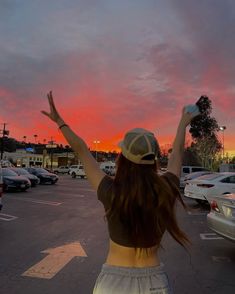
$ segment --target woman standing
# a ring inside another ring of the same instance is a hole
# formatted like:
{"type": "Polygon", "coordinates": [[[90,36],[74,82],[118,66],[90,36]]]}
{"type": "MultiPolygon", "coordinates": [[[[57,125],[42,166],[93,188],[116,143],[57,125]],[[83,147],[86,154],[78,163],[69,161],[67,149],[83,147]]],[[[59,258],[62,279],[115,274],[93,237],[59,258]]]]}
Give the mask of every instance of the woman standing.
{"type": "Polygon", "coordinates": [[[93,294],[148,294],[172,293],[167,276],[158,256],[158,252],[165,230],[182,246],[186,246],[189,241],[187,237],[178,226],[175,213],[175,204],[177,199],[184,206],[179,190],[179,183],[184,145],[186,128],[194,117],[199,114],[198,109],[194,107],[183,109],[182,114],[175,138],[171,155],[169,159],[166,173],[160,176],[157,172],[157,157],[160,152],[158,143],[153,133],[147,130],[138,128],[128,131],[120,144],[121,152],[117,161],[117,171],[114,178],[107,176],[99,167],[83,139],[76,135],[64,121],[56,109],[51,92],[47,95],[50,107],[50,113],[43,111],[41,112],[47,116],[56,123],[67,141],[78,155],[83,164],[88,180],[97,192],[98,198],[104,205],[110,239],[109,250],[106,261],[97,279],[93,294]]]}

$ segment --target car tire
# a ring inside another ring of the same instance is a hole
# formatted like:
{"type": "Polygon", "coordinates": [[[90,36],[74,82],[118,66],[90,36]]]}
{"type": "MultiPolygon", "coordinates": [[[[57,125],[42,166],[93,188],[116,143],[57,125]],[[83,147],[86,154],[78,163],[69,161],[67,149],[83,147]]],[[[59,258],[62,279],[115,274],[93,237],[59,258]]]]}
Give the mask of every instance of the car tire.
{"type": "Polygon", "coordinates": [[[72,178],[76,178],[76,173],[74,172],[71,174],[72,178]]]}

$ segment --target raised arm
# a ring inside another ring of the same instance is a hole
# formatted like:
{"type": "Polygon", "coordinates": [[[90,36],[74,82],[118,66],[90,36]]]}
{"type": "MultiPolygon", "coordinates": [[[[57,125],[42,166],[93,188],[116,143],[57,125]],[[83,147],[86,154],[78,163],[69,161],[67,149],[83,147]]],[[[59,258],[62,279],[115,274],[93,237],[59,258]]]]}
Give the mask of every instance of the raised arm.
{"type": "Polygon", "coordinates": [[[181,169],[184,150],[186,128],[194,117],[200,114],[196,108],[191,107],[184,107],[182,113],[182,114],[177,130],[176,136],[173,145],[172,151],[169,158],[167,168],[168,171],[174,174],[180,178],[181,174],[181,169]]]}
{"type": "Polygon", "coordinates": [[[41,112],[55,122],[60,129],[63,135],[76,154],[77,153],[79,158],[83,164],[87,177],[93,188],[97,190],[100,182],[105,175],[105,174],[99,167],[96,161],[90,152],[84,140],[80,137],[75,134],[71,129],[64,121],[60,115],[56,108],[53,100],[52,91],[50,91],[47,95],[48,100],[50,108],[50,113],[43,111],[41,112]]]}

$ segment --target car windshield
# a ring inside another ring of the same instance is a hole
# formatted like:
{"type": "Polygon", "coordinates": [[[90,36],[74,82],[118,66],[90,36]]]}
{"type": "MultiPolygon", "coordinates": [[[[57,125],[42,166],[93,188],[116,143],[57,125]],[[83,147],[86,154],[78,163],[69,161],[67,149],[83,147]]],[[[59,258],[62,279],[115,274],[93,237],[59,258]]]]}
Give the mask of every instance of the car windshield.
{"type": "Polygon", "coordinates": [[[13,171],[12,170],[3,168],[2,171],[3,176],[18,176],[17,173],[16,173],[13,171]]]}
{"type": "Polygon", "coordinates": [[[29,173],[29,172],[22,168],[15,168],[17,169],[13,169],[13,171],[20,175],[28,175],[29,173]]]}
{"type": "Polygon", "coordinates": [[[35,171],[37,173],[50,173],[48,171],[42,168],[36,168],[35,171]]]}

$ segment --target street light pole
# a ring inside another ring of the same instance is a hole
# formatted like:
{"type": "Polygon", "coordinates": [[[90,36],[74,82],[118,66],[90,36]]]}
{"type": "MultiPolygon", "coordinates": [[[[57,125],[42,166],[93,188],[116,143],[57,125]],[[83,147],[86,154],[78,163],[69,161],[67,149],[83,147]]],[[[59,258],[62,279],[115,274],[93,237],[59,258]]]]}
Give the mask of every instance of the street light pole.
{"type": "Polygon", "coordinates": [[[101,143],[100,142],[99,140],[96,140],[92,142],[95,143],[95,151],[96,153],[95,152],[96,156],[96,162],[97,160],[97,144],[101,143]]]}
{"type": "Polygon", "coordinates": [[[224,158],[224,154],[225,150],[224,145],[224,131],[226,130],[226,126],[220,126],[222,127],[218,127],[220,128],[218,129],[222,131],[223,141],[223,160],[224,158]]]}

